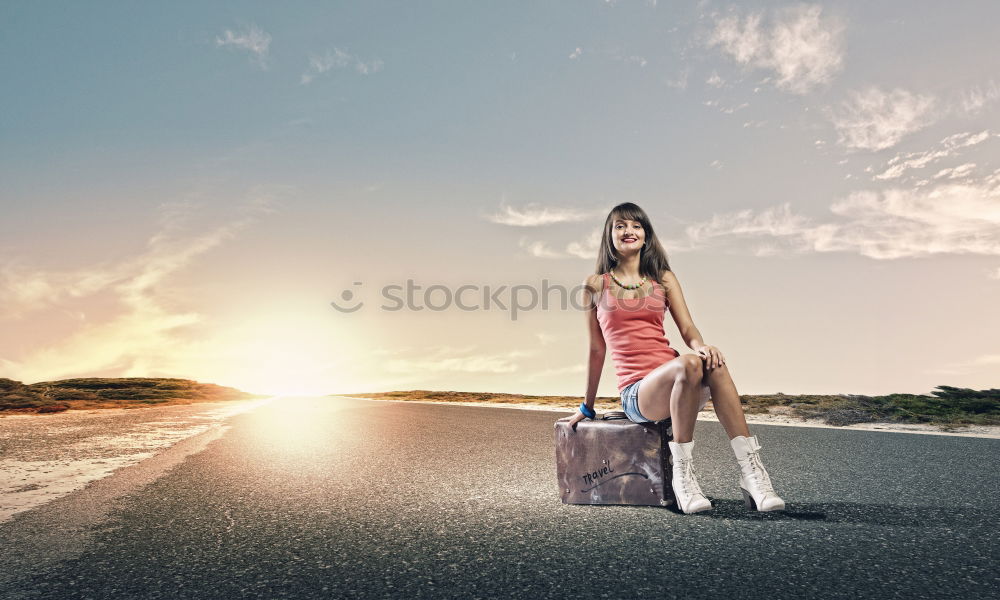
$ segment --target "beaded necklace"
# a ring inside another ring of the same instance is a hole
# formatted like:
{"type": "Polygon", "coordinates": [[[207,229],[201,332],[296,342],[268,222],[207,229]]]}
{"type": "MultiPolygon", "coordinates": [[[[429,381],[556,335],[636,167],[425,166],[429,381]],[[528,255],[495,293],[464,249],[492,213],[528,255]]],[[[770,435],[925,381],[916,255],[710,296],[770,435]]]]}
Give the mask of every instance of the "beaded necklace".
{"type": "Polygon", "coordinates": [[[637,289],[643,286],[647,280],[647,276],[643,276],[639,282],[635,284],[631,284],[627,285],[619,281],[611,269],[610,274],[613,281],[618,285],[624,289],[631,290],[637,289]]]}

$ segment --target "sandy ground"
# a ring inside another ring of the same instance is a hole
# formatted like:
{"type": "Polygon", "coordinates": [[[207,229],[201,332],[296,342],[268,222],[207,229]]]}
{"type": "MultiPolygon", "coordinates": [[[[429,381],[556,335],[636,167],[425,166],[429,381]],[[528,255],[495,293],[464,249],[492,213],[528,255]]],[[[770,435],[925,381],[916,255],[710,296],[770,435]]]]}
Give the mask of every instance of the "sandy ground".
{"type": "MultiPolygon", "coordinates": [[[[936,426],[920,424],[878,423],[865,423],[843,426],[826,425],[821,419],[804,419],[781,413],[780,409],[770,414],[745,414],[748,425],[759,424],[799,427],[813,427],[837,429],[884,431],[906,433],[988,438],[1000,439],[1000,426],[990,426],[968,425],[952,431],[946,431],[936,426]]],[[[388,400],[357,397],[359,399],[394,402],[414,402],[434,404],[453,404],[534,410],[545,410],[569,415],[575,411],[575,407],[562,407],[543,404],[519,403],[463,402],[403,400],[388,400]]],[[[697,420],[719,422],[710,403],[699,414],[697,420]]],[[[604,412],[598,406],[598,413],[604,412]]],[[[612,410],[621,410],[620,406],[612,410]]]]}
{"type": "Polygon", "coordinates": [[[118,469],[148,458],[181,440],[220,426],[227,417],[249,410],[274,398],[124,409],[71,410],[54,414],[7,414],[0,417],[0,523],[13,516],[81,488],[90,482],[107,476],[118,469]]]}

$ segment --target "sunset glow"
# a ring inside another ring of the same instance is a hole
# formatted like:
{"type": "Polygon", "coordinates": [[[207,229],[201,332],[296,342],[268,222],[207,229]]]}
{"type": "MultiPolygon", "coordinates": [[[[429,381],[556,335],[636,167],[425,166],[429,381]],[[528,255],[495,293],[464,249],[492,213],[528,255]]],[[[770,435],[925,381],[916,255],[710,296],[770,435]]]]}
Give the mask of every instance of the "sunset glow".
{"type": "MultiPolygon", "coordinates": [[[[0,166],[0,376],[28,383],[75,377],[182,377],[263,393],[317,394],[404,389],[466,390],[559,395],[584,393],[587,332],[581,313],[571,308],[507,310],[484,305],[484,290],[506,286],[541,291],[543,281],[570,289],[594,271],[604,216],[618,202],[634,201],[650,215],[704,341],[722,350],[741,393],[927,393],[938,385],[995,388],[1000,327],[1000,89],[995,6],[986,3],[960,12],[945,4],[870,9],[863,3],[763,5],[594,1],[404,7],[395,3],[304,6],[295,18],[278,4],[249,7],[180,3],[163,10],[137,6],[128,19],[108,5],[10,6],[0,59],[7,94],[0,166]],[[384,309],[383,289],[411,282],[421,286],[420,301],[459,297],[477,307],[384,309]],[[39,43],[71,30],[80,37],[72,46],[39,43]],[[133,22],[170,23],[140,36],[133,22]],[[420,28],[385,26],[417,19],[420,28]]],[[[691,352],[669,317],[664,334],[676,350],[691,352]]],[[[599,394],[617,393],[610,358],[602,375],[599,394]]]]}

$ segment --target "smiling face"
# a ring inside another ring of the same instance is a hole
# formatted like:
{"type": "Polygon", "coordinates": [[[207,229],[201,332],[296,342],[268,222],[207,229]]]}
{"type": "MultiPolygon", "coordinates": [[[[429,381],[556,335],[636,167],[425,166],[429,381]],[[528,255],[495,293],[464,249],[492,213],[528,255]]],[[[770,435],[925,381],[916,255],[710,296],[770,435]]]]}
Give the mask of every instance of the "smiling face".
{"type": "Polygon", "coordinates": [[[624,253],[637,251],[642,247],[645,240],[645,231],[641,223],[637,221],[619,218],[614,220],[612,227],[612,237],[615,248],[619,253],[624,253]]]}
{"type": "Polygon", "coordinates": [[[652,277],[656,274],[670,269],[668,258],[655,231],[653,222],[642,208],[632,202],[625,202],[617,205],[610,210],[602,226],[596,269],[596,273],[605,273],[617,267],[627,266],[633,275],[637,263],[639,273],[652,277]]]}

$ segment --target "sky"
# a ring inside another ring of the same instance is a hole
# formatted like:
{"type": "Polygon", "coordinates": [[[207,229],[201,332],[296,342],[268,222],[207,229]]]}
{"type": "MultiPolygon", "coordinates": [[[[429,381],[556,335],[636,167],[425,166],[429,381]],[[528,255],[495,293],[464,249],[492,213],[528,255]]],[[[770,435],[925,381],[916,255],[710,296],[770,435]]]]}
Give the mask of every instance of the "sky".
{"type": "MultiPolygon", "coordinates": [[[[705,342],[720,348],[740,393],[929,393],[937,386],[1000,388],[1000,70],[1000,4],[913,2],[691,2],[581,0],[566,2],[51,2],[4,2],[0,15],[0,376],[30,383],[75,377],[182,377],[264,393],[319,394],[421,389],[584,396],[588,327],[571,294],[595,268],[601,226],[613,205],[633,201],[648,213],[705,342]],[[558,290],[544,306],[531,300],[544,286],[558,290]],[[412,302],[396,302],[410,284],[412,302]]],[[[598,395],[617,396],[615,370],[609,351],[598,395]]],[[[674,349],[690,352],[667,313],[664,333],[674,349]]]]}

